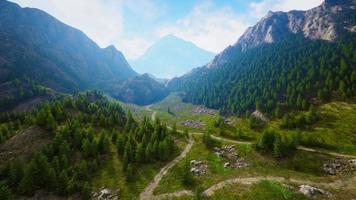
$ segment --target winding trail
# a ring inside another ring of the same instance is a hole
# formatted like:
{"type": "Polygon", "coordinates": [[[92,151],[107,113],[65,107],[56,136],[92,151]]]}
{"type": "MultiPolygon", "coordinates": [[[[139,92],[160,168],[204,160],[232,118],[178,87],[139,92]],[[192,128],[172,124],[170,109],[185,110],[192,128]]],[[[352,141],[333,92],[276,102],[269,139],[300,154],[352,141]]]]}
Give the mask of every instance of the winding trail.
{"type": "Polygon", "coordinates": [[[308,152],[310,152],[322,154],[333,156],[337,157],[346,158],[356,159],[356,156],[355,155],[343,154],[335,152],[323,150],[319,150],[303,146],[298,146],[297,149],[300,150],[308,152]]]}
{"type": "Polygon", "coordinates": [[[154,200],[162,200],[175,198],[183,196],[192,196],[195,194],[192,191],[188,190],[182,190],[177,192],[164,194],[158,195],[153,197],[154,200]]]}
{"type": "Polygon", "coordinates": [[[153,199],[153,192],[158,185],[161,180],[166,173],[167,175],[168,170],[170,169],[178,163],[183,159],[185,158],[188,153],[191,149],[194,143],[194,141],[191,135],[189,135],[189,142],[182,153],[177,157],[162,168],[160,171],[154,178],[150,183],[140,195],[140,199],[143,200],[148,200],[153,199]]]}
{"type": "Polygon", "coordinates": [[[154,122],[156,117],[157,111],[152,110],[151,107],[153,104],[149,105],[145,107],[146,111],[152,112],[151,118],[152,122],[153,120],[154,122]]]}
{"type": "MultiPolygon", "coordinates": [[[[304,184],[311,185],[316,187],[320,187],[339,190],[339,189],[346,188],[351,190],[356,189],[355,181],[356,177],[353,177],[348,180],[344,181],[339,180],[332,182],[312,182],[307,180],[289,179],[284,177],[272,176],[258,176],[254,177],[241,177],[229,179],[218,183],[213,185],[204,191],[201,195],[208,197],[212,196],[217,191],[227,186],[237,184],[248,185],[255,184],[263,180],[273,181],[283,183],[291,183],[300,185],[304,184]]],[[[195,194],[189,190],[183,190],[177,192],[166,194],[159,195],[153,198],[156,200],[168,199],[174,197],[188,196],[192,196],[195,194]]]]}
{"type": "MultiPolygon", "coordinates": [[[[289,179],[282,177],[275,177],[269,176],[265,177],[261,176],[257,176],[255,177],[242,177],[229,179],[218,183],[213,185],[204,191],[203,195],[208,197],[213,195],[217,190],[221,189],[226,186],[234,184],[243,184],[248,185],[256,183],[262,180],[267,180],[281,182],[286,182],[298,184],[307,184],[315,186],[327,187],[328,188],[339,189],[347,187],[348,188],[356,189],[355,182],[356,177],[352,177],[347,182],[339,180],[333,182],[327,183],[323,183],[319,182],[317,183],[305,180],[289,179]]],[[[156,199],[154,200],[170,199],[174,197],[187,196],[193,196],[193,192],[189,190],[183,190],[172,193],[158,195],[154,197],[153,192],[165,174],[167,174],[169,170],[187,156],[188,153],[191,149],[195,141],[192,139],[192,135],[204,135],[200,132],[193,132],[189,134],[189,142],[182,153],[172,161],[162,168],[160,171],[140,195],[140,200],[145,200],[156,199]]],[[[324,150],[319,150],[302,146],[298,146],[297,149],[308,152],[316,153],[338,157],[356,159],[356,156],[352,155],[343,154],[324,150]]],[[[225,138],[213,135],[210,136],[216,140],[238,144],[254,144],[251,142],[245,141],[241,141],[225,138]]],[[[157,112],[151,109],[152,104],[148,106],[146,106],[146,110],[152,112],[151,118],[154,122],[157,112]]],[[[179,132],[184,132],[181,130],[176,130],[179,132]]],[[[172,128],[168,126],[168,130],[172,128]]]]}

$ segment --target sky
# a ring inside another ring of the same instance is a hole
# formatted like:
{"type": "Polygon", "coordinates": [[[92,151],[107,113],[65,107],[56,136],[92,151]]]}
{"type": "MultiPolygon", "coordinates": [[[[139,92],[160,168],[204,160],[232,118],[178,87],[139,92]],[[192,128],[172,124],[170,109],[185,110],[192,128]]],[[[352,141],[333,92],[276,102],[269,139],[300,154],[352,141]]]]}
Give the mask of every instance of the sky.
{"type": "Polygon", "coordinates": [[[47,12],[65,23],[81,30],[92,39],[101,47],[113,45],[118,49],[123,52],[128,59],[135,59],[142,55],[155,42],[165,35],[172,34],[185,40],[190,41],[202,48],[212,52],[218,53],[229,45],[234,44],[243,33],[247,27],[252,26],[262,17],[266,15],[268,11],[277,11],[304,10],[312,8],[321,4],[323,0],[10,0],[24,7],[38,8],[47,12]]]}

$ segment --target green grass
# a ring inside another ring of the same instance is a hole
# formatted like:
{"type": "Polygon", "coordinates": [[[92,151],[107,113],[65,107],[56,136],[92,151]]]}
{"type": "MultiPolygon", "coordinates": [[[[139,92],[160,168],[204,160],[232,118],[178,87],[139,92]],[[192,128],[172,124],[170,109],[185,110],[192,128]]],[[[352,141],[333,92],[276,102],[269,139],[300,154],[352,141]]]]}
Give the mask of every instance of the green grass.
{"type": "Polygon", "coordinates": [[[156,117],[161,118],[159,119],[167,124],[176,124],[177,128],[182,129],[187,129],[190,131],[201,131],[209,127],[213,127],[214,122],[218,119],[219,115],[218,114],[214,115],[204,114],[193,114],[192,111],[197,106],[189,103],[184,103],[181,99],[177,93],[173,93],[159,103],[153,105],[150,109],[157,111],[156,117]],[[202,121],[204,125],[202,129],[198,129],[189,127],[184,127],[181,123],[187,120],[202,121]],[[168,113],[168,107],[170,110],[173,114],[168,113]]]}
{"type": "Polygon", "coordinates": [[[320,170],[323,162],[329,158],[327,156],[299,151],[292,157],[282,160],[277,160],[270,156],[261,155],[255,151],[251,145],[237,145],[237,153],[245,158],[245,160],[249,163],[249,167],[240,169],[227,169],[222,166],[228,160],[226,160],[215,155],[213,151],[208,149],[200,142],[201,138],[196,137],[196,142],[191,151],[187,156],[186,161],[197,160],[207,161],[209,170],[208,174],[200,177],[195,177],[195,185],[191,186],[184,186],[181,181],[180,171],[182,170],[183,162],[172,168],[168,174],[164,177],[155,192],[155,194],[160,194],[173,192],[185,189],[189,189],[193,190],[197,186],[201,187],[205,189],[221,181],[232,178],[239,177],[266,176],[281,176],[287,178],[294,178],[303,180],[320,181],[328,181],[333,178],[324,175],[320,170]]]}
{"type": "Polygon", "coordinates": [[[120,199],[136,199],[139,195],[153,178],[158,172],[165,164],[161,162],[157,162],[153,164],[147,164],[143,165],[136,169],[134,177],[132,181],[128,182],[122,169],[122,163],[119,159],[116,151],[114,147],[112,147],[111,155],[110,155],[109,159],[105,162],[103,166],[95,176],[93,182],[93,190],[98,191],[102,187],[106,187],[112,189],[120,189],[120,199]]]}
{"type": "Polygon", "coordinates": [[[269,125],[287,134],[294,134],[296,133],[300,135],[300,140],[301,144],[310,147],[326,149],[343,153],[351,154],[356,155],[356,104],[343,102],[333,102],[321,106],[317,111],[321,119],[313,125],[310,129],[304,130],[288,130],[279,128],[281,123],[281,120],[275,120],[269,125]]]}
{"type": "MultiPolygon", "coordinates": [[[[237,152],[247,160],[250,166],[242,169],[226,169],[222,167],[226,160],[218,157],[201,143],[201,136],[194,136],[196,142],[185,161],[180,162],[168,172],[154,192],[156,194],[161,194],[174,192],[185,189],[195,190],[196,186],[206,189],[212,185],[230,178],[239,177],[266,176],[278,176],[303,180],[309,180],[315,182],[327,182],[346,177],[333,177],[327,176],[321,171],[324,161],[332,159],[330,156],[301,151],[297,151],[294,155],[282,160],[277,160],[271,156],[267,155],[262,155],[256,152],[252,145],[237,145],[237,152]],[[184,163],[194,159],[207,161],[209,169],[208,175],[194,178],[195,184],[188,186],[183,185],[181,179],[181,173],[184,163]]],[[[283,134],[300,134],[301,138],[301,143],[306,146],[331,150],[356,155],[356,104],[352,103],[338,102],[334,102],[320,106],[317,111],[320,115],[321,119],[309,129],[301,130],[288,130],[280,128],[281,119],[272,119],[268,126],[276,129],[283,134]]],[[[170,125],[176,123],[177,128],[181,130],[185,128],[180,123],[186,120],[201,120],[207,125],[199,129],[187,128],[191,132],[202,132],[208,127],[213,128],[214,134],[218,135],[218,129],[213,126],[219,115],[193,115],[192,112],[194,105],[182,102],[178,94],[172,94],[162,101],[152,106],[151,109],[157,111],[157,116],[164,122],[170,125]],[[168,106],[174,114],[174,115],[168,113],[168,106]]],[[[264,183],[252,187],[248,187],[239,185],[231,187],[231,191],[223,189],[216,194],[212,199],[257,199],[254,193],[265,192],[264,189],[275,186],[264,183]],[[241,190],[238,198],[234,192],[236,189],[241,190]]],[[[235,134],[238,127],[243,133],[243,139],[247,140],[254,141],[260,137],[262,130],[259,131],[251,130],[247,118],[238,118],[233,116],[228,118],[233,122],[231,126],[225,126],[226,133],[223,137],[242,140],[235,134]]],[[[143,107],[136,107],[142,111],[136,112],[140,115],[144,113],[150,117],[152,115],[143,107]]],[[[270,194],[266,194],[268,198],[277,199],[273,196],[278,190],[270,194]]],[[[285,199],[302,199],[294,197],[294,192],[291,197],[285,199]]],[[[192,197],[181,197],[180,199],[192,199],[192,197]]],[[[341,193],[339,190],[334,193],[341,193]]],[[[296,114],[303,113],[298,111],[296,114]]]]}
{"type": "Polygon", "coordinates": [[[271,199],[276,200],[305,200],[309,199],[298,193],[290,190],[285,187],[281,184],[276,182],[264,180],[258,183],[253,185],[249,187],[248,186],[236,185],[228,186],[218,191],[211,197],[208,199],[215,200],[221,199],[228,200],[267,200],[271,199]]]}

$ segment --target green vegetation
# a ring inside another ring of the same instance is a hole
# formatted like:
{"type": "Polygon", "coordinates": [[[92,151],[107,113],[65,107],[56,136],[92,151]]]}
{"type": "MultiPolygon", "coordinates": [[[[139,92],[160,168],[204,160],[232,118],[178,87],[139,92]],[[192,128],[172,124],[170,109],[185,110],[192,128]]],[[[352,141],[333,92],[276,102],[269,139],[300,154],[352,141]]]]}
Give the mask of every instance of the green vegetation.
{"type": "Polygon", "coordinates": [[[176,124],[177,128],[182,129],[182,130],[187,129],[190,131],[200,131],[200,128],[189,127],[181,125],[185,120],[199,121],[203,123],[203,129],[208,127],[215,130],[220,127],[214,125],[219,118],[219,115],[201,114],[194,114],[192,110],[198,106],[188,103],[184,103],[181,98],[181,94],[177,93],[173,93],[167,97],[162,101],[152,105],[150,109],[156,112],[156,117],[159,117],[161,120],[163,122],[170,125],[176,124]]]}
{"type": "Polygon", "coordinates": [[[150,122],[146,117],[143,121],[140,127],[135,121],[129,112],[127,123],[126,121],[125,130],[128,134],[118,136],[117,143],[117,150],[119,155],[123,160],[123,169],[126,173],[128,179],[131,180],[133,175],[133,169],[134,165],[142,163],[148,163],[158,161],[166,161],[171,158],[175,151],[176,151],[176,147],[171,136],[168,133],[167,128],[161,124],[158,118],[157,118],[153,127],[150,122]]]}
{"type": "MultiPolygon", "coordinates": [[[[0,182],[4,184],[1,188],[1,195],[7,195],[7,191],[11,191],[11,196],[25,195],[32,196],[39,190],[47,191],[65,197],[79,193],[83,199],[90,199],[91,192],[95,178],[112,158],[112,147],[117,144],[117,152],[114,157],[120,158],[122,168],[118,173],[125,174],[126,181],[133,182],[137,181],[136,170],[144,168],[147,163],[157,161],[166,161],[175,155],[177,149],[166,127],[156,120],[154,126],[146,119],[141,123],[135,121],[129,112],[127,115],[118,103],[108,101],[100,92],[94,91],[76,95],[72,98],[67,97],[46,103],[28,113],[2,113],[1,118],[1,137],[3,143],[15,134],[15,130],[20,131],[32,126],[38,126],[46,130],[52,137],[49,144],[29,158],[13,159],[6,163],[1,163],[0,176],[0,182]]],[[[160,167],[157,166],[151,175],[160,167]]]]}
{"type": "Polygon", "coordinates": [[[262,135],[259,142],[257,143],[256,148],[259,151],[261,151],[265,153],[269,153],[273,154],[273,156],[277,158],[281,158],[286,157],[291,154],[294,153],[298,145],[298,139],[296,135],[291,138],[284,136],[274,130],[265,130],[262,134],[262,135]]]}
{"type": "Polygon", "coordinates": [[[10,90],[9,95],[4,96],[0,96],[0,111],[4,111],[9,110],[19,103],[29,99],[33,97],[39,96],[43,96],[49,93],[50,89],[48,89],[42,86],[37,82],[29,78],[23,78],[21,79],[16,79],[10,82],[8,87],[13,87],[12,89],[8,89],[10,90]],[[15,91],[17,92],[12,92],[15,91]]]}
{"type": "Polygon", "coordinates": [[[210,199],[222,199],[231,200],[235,199],[244,200],[265,200],[269,199],[278,200],[293,200],[297,199],[300,200],[304,200],[309,199],[294,191],[292,191],[281,184],[276,182],[264,180],[256,184],[254,184],[250,187],[242,186],[228,186],[228,187],[218,191],[210,199]]]}
{"type": "MultiPolygon", "coordinates": [[[[299,180],[307,180],[316,182],[325,181],[330,181],[330,177],[327,177],[322,170],[322,166],[325,161],[331,159],[330,157],[323,155],[296,150],[293,154],[289,154],[284,157],[276,159],[274,156],[273,151],[269,154],[261,153],[255,150],[254,145],[242,144],[236,145],[236,153],[244,158],[244,159],[249,165],[248,167],[237,169],[224,168],[224,163],[229,161],[227,159],[217,156],[212,149],[206,147],[201,137],[195,136],[196,141],[192,149],[188,154],[185,162],[181,162],[171,169],[167,175],[162,179],[159,186],[155,189],[155,194],[162,194],[179,191],[184,189],[188,189],[194,191],[197,187],[201,187],[204,190],[222,181],[233,178],[240,177],[273,176],[291,178],[299,180]],[[188,170],[187,163],[192,160],[206,161],[208,165],[208,174],[201,176],[193,176],[193,184],[184,184],[185,177],[188,170]]],[[[251,195],[250,188],[244,191],[250,195],[251,195]]],[[[228,193],[225,193],[226,196],[218,196],[224,199],[228,197],[228,193]]],[[[229,145],[229,143],[221,142],[221,145],[229,145]]]]}
{"type": "Polygon", "coordinates": [[[333,95],[345,100],[356,95],[356,71],[354,67],[356,62],[355,35],[347,35],[335,43],[331,43],[319,40],[308,40],[301,36],[293,35],[280,42],[261,46],[242,52],[238,52],[230,62],[222,66],[211,68],[201,68],[186,76],[176,79],[170,83],[171,88],[179,92],[184,92],[184,101],[205,105],[211,108],[220,109],[223,113],[234,114],[241,116],[257,109],[266,113],[279,115],[289,110],[307,110],[309,105],[323,101],[328,101],[333,95]]]}

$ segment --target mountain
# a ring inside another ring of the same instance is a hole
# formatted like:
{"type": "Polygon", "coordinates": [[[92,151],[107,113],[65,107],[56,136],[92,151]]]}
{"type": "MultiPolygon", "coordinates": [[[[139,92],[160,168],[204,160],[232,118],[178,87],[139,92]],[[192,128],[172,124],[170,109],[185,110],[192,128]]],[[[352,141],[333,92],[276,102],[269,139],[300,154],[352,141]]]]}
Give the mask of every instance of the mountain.
{"type": "Polygon", "coordinates": [[[181,39],[173,35],[167,35],[154,44],[146,51],[144,55],[137,59],[130,62],[134,69],[141,73],[148,73],[152,74],[157,77],[162,78],[170,78],[174,77],[178,75],[182,75],[189,71],[193,68],[198,66],[202,66],[209,62],[213,58],[215,54],[207,51],[198,47],[194,44],[190,42],[181,39]]]}
{"type": "Polygon", "coordinates": [[[116,98],[121,100],[126,103],[134,103],[138,105],[147,105],[160,100],[167,96],[169,92],[166,87],[162,84],[158,82],[153,80],[148,74],[132,77],[120,84],[114,85],[112,91],[112,96],[116,98]]]}
{"type": "Polygon", "coordinates": [[[253,27],[248,29],[240,38],[235,45],[229,47],[219,54],[208,65],[195,69],[190,73],[170,81],[168,85],[171,90],[185,92],[184,100],[197,104],[203,104],[209,107],[219,109],[225,113],[243,114],[257,109],[272,114],[278,113],[282,110],[299,109],[306,109],[312,104],[317,104],[334,97],[343,99],[355,96],[356,92],[356,39],[355,28],[356,22],[355,1],[327,0],[320,6],[307,11],[293,11],[286,13],[282,12],[270,13],[253,27]]]}
{"type": "Polygon", "coordinates": [[[116,80],[123,80],[136,75],[136,71],[132,70],[122,53],[117,50],[112,46],[102,49],[82,32],[59,21],[41,10],[29,8],[22,8],[16,4],[4,0],[0,0],[0,24],[1,28],[0,33],[0,82],[8,81],[17,77],[27,76],[37,80],[45,85],[60,91],[69,92],[90,88],[105,87],[109,81],[116,80]]]}
{"type": "Polygon", "coordinates": [[[289,34],[301,34],[310,39],[319,39],[329,41],[336,41],[343,31],[356,32],[355,20],[355,0],[326,0],[321,6],[305,11],[299,11],[295,10],[288,12],[270,12],[254,26],[247,29],[245,32],[234,45],[228,47],[221,53],[216,56],[213,61],[209,63],[209,67],[217,66],[226,63],[235,56],[237,52],[244,51],[248,49],[256,47],[262,44],[266,44],[273,43],[284,40],[289,34]]]}

